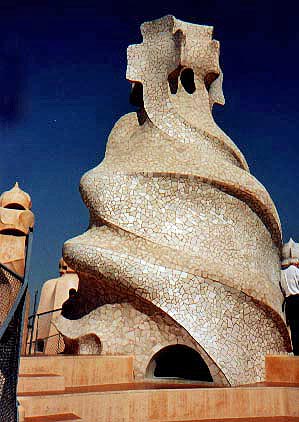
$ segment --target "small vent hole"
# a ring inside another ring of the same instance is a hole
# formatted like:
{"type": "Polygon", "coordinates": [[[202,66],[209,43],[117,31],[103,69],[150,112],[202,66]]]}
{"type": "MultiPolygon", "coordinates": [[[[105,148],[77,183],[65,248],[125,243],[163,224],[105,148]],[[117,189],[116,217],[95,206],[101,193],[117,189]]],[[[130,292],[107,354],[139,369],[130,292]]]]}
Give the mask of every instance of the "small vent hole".
{"type": "Polygon", "coordinates": [[[192,94],[195,92],[196,88],[194,80],[194,73],[192,69],[190,68],[185,68],[181,73],[180,78],[182,85],[187,93],[192,94]]]}

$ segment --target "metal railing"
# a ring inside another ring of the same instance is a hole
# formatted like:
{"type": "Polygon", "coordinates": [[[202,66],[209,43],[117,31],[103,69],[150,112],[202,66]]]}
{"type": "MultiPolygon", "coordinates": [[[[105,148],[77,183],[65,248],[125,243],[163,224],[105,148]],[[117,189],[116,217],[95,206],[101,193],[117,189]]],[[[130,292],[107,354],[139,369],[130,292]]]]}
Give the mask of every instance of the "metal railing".
{"type": "Polygon", "coordinates": [[[26,240],[26,249],[25,272],[24,278],[20,276],[4,265],[0,263],[0,290],[1,294],[0,333],[0,422],[17,422],[18,418],[16,393],[17,394],[18,373],[21,345],[22,329],[23,311],[28,285],[29,267],[32,243],[32,232],[30,232],[26,240]]]}
{"type": "Polygon", "coordinates": [[[28,335],[27,340],[26,355],[38,355],[42,354],[51,355],[55,355],[64,352],[64,343],[62,335],[58,331],[53,323],[53,319],[56,315],[60,315],[62,308],[57,309],[45,312],[32,314],[28,319],[28,335]]]}

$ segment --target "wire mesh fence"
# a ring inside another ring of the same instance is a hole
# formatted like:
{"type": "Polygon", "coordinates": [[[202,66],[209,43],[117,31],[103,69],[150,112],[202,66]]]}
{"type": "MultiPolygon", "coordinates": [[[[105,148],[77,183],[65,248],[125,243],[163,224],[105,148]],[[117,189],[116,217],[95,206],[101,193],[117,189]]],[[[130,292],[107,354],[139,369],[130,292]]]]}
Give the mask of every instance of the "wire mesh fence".
{"type": "Polygon", "coordinates": [[[22,323],[23,311],[28,285],[28,278],[29,260],[31,249],[32,234],[30,233],[27,239],[26,262],[24,279],[1,263],[0,265],[0,360],[0,422],[17,422],[18,418],[16,393],[17,394],[18,371],[21,343],[22,323]]]}
{"type": "Polygon", "coordinates": [[[9,269],[1,265],[0,270],[0,289],[1,295],[0,318],[0,325],[2,325],[9,313],[9,312],[13,305],[15,301],[19,291],[22,284],[21,279],[16,277],[16,275],[12,273],[9,269]]]}
{"type": "MultiPolygon", "coordinates": [[[[0,389],[1,393],[0,404],[0,422],[15,422],[17,418],[16,392],[17,388],[18,373],[21,327],[22,329],[22,314],[24,301],[24,297],[19,304],[13,317],[9,323],[7,328],[0,341],[0,389]]],[[[2,268],[0,268],[0,272],[2,272],[2,268]]]]}

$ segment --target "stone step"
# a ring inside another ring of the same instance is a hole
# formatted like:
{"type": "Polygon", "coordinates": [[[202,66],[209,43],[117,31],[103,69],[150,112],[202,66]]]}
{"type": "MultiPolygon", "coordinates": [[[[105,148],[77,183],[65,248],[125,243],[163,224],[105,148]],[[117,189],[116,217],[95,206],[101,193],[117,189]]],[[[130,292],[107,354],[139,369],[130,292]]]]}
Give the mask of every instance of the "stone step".
{"type": "MultiPolygon", "coordinates": [[[[273,416],[271,417],[257,417],[237,418],[239,417],[231,418],[219,418],[195,420],[189,420],[179,421],[182,422],[299,422],[299,417],[285,416],[273,416]]],[[[178,421],[174,421],[172,422],[176,422],[178,421]]]]}
{"type": "Polygon", "coordinates": [[[48,374],[54,372],[59,375],[63,375],[65,380],[65,386],[70,387],[84,385],[92,385],[118,383],[127,383],[133,381],[133,356],[113,356],[83,355],[79,356],[63,355],[47,356],[37,356],[21,357],[20,364],[20,374],[40,374],[44,373],[48,374]]]}
{"type": "Polygon", "coordinates": [[[19,393],[18,398],[27,418],[25,422],[60,422],[59,419],[41,419],[41,415],[61,415],[73,412],[81,417],[84,422],[135,422],[292,422],[299,422],[299,407],[298,362],[297,358],[281,357],[268,358],[266,382],[239,387],[208,388],[200,385],[180,385],[170,382],[162,383],[157,380],[138,382],[132,380],[132,360],[122,357],[86,357],[65,357],[50,357],[26,358],[21,361],[21,373],[38,375],[42,373],[49,375],[54,366],[56,374],[65,375],[65,390],[53,391],[53,384],[49,391],[35,391],[19,393]],[[283,377],[279,372],[279,367],[283,369],[283,377]]]}
{"type": "Polygon", "coordinates": [[[65,390],[65,384],[64,377],[61,375],[46,373],[42,373],[40,374],[37,373],[33,374],[20,374],[18,380],[18,394],[23,394],[36,392],[40,392],[57,391],[57,392],[65,390]]]}
{"type": "Polygon", "coordinates": [[[69,395],[69,394],[86,393],[93,393],[129,391],[140,390],[148,390],[185,389],[212,388],[216,388],[211,386],[207,387],[206,385],[187,383],[189,384],[178,383],[147,381],[136,381],[132,383],[111,384],[95,385],[84,385],[72,387],[65,387],[65,389],[60,391],[52,390],[45,391],[19,392],[19,397],[25,396],[29,397],[40,396],[40,397],[45,396],[64,394],[69,395]]]}
{"type": "Polygon", "coordinates": [[[25,418],[24,422],[82,422],[82,419],[80,418],[76,415],[72,413],[66,413],[62,414],[56,414],[44,416],[37,416],[29,417],[25,418]]]}
{"type": "Polygon", "coordinates": [[[26,395],[19,395],[18,400],[25,410],[25,416],[30,416],[68,412],[74,412],[82,417],[85,422],[114,422],[118,421],[127,422],[222,422],[299,422],[299,387],[280,387],[260,386],[228,388],[162,388],[158,389],[154,383],[153,389],[140,389],[141,385],[135,386],[128,386],[127,390],[122,390],[123,385],[118,389],[114,387],[104,391],[103,386],[91,386],[76,388],[66,388],[65,392],[44,394],[33,393],[26,395]]]}

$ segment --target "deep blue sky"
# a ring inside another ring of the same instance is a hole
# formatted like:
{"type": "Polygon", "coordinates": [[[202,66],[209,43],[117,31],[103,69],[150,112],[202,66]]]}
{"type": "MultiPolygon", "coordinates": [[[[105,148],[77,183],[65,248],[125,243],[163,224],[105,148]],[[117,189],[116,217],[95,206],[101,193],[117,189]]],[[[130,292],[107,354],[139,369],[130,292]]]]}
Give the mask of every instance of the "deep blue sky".
{"type": "Polygon", "coordinates": [[[64,240],[83,232],[88,224],[88,214],[78,192],[79,181],[82,174],[102,161],[108,135],[115,121],[124,114],[132,110],[128,100],[130,87],[125,78],[127,45],[141,41],[139,26],[144,21],[171,14],[180,19],[196,23],[214,25],[216,37],[221,43],[221,63],[224,74],[225,107],[217,107],[214,114],[217,122],[231,137],[243,152],[253,173],[268,189],[279,211],[285,240],[292,236],[299,241],[299,208],[298,187],[299,173],[298,148],[299,118],[298,101],[299,91],[298,70],[299,58],[298,49],[297,12],[293,7],[296,2],[240,1],[220,0],[125,2],[121,5],[111,0],[104,6],[99,1],[54,1],[21,2],[1,0],[0,10],[0,191],[10,188],[17,179],[23,188],[31,194],[36,220],[31,271],[31,290],[39,288],[44,281],[58,274],[58,262],[64,240]]]}

